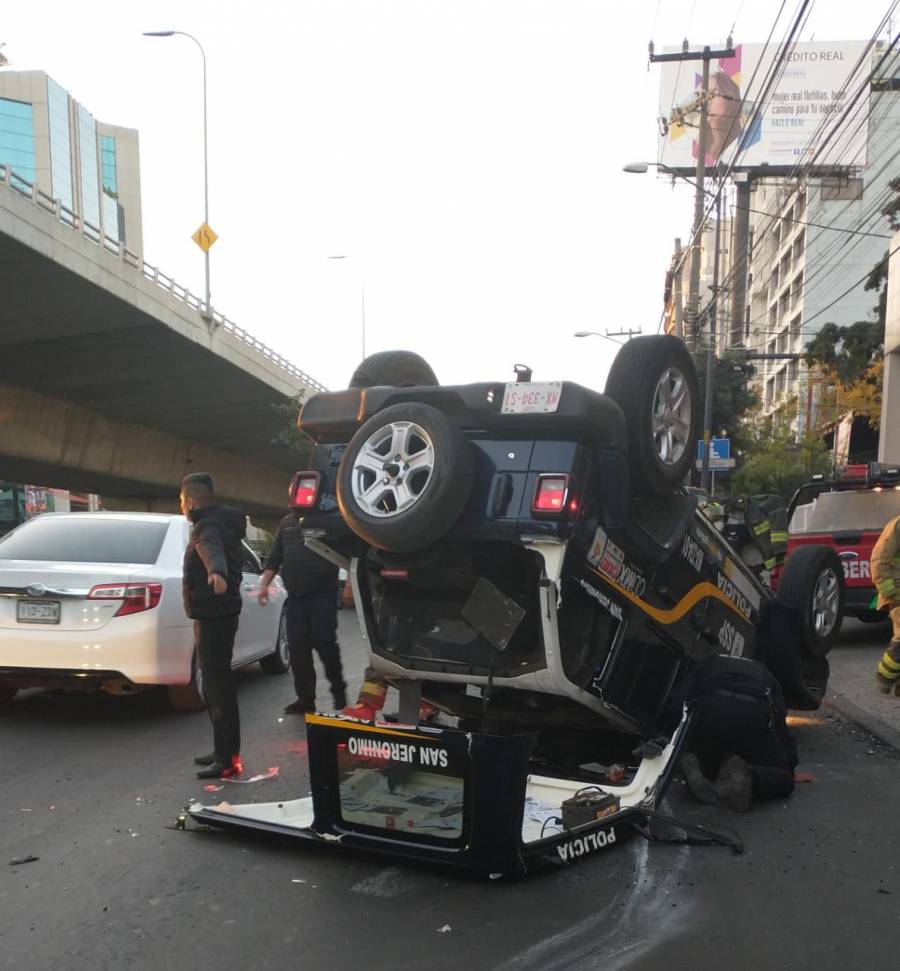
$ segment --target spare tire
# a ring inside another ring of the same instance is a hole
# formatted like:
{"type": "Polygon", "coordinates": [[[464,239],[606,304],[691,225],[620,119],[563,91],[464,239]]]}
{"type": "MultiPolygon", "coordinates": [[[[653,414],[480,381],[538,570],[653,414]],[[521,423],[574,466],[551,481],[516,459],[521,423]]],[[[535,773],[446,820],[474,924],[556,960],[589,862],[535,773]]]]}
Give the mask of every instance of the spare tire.
{"type": "Polygon", "coordinates": [[[365,388],[378,386],[411,387],[438,386],[439,382],[432,369],[422,357],[414,352],[402,350],[388,350],[374,353],[365,358],[356,369],[350,381],[349,388],[365,388]]]}
{"type": "Polygon", "coordinates": [[[353,531],[370,545],[389,552],[406,553],[424,549],[442,537],[457,520],[465,507],[472,489],[474,463],[471,447],[457,427],[439,409],[420,403],[410,402],[395,405],[378,412],[358,429],[345,450],[338,473],[337,498],[342,517],[353,531]]]}
{"type": "Polygon", "coordinates": [[[664,495],[678,488],[690,472],[694,457],[695,442],[700,433],[699,385],[693,361],[683,341],[672,335],[636,337],[624,345],[615,358],[607,380],[605,393],[619,405],[625,414],[632,488],[637,495],[664,495]]]}

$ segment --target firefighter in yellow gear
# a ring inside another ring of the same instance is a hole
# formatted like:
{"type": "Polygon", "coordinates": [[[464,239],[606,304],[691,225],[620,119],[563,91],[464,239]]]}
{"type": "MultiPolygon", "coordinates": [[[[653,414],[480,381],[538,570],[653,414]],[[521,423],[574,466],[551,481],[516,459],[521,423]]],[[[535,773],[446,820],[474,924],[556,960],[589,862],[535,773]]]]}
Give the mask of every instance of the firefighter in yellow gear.
{"type": "Polygon", "coordinates": [[[871,573],[878,595],[877,608],[888,610],[892,623],[892,638],[878,665],[876,677],[881,692],[900,694],[900,627],[900,515],[886,525],[874,547],[871,556],[871,573]]]}

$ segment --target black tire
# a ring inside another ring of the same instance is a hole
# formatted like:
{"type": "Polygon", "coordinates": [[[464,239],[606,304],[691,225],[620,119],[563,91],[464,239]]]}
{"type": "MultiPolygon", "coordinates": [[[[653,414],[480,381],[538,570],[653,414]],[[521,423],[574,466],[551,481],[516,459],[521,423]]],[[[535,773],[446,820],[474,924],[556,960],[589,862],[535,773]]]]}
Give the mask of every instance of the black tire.
{"type": "Polygon", "coordinates": [[[620,406],[626,418],[632,490],[638,495],[664,495],[678,488],[691,470],[695,446],[701,427],[699,387],[694,363],[683,342],[674,336],[646,336],[634,338],[624,345],[615,358],[606,383],[606,394],[620,406]],[[673,385],[687,394],[678,414],[656,412],[665,405],[665,388],[672,389],[673,385]],[[666,423],[663,430],[654,427],[654,417],[666,423]],[[679,439],[673,443],[673,428],[679,439]],[[657,443],[657,434],[664,437],[657,443]]]}
{"type": "Polygon", "coordinates": [[[356,369],[350,381],[349,388],[365,388],[379,386],[406,387],[433,387],[440,383],[428,363],[419,355],[410,351],[392,350],[378,352],[365,358],[356,369]]]}
{"type": "Polygon", "coordinates": [[[803,654],[815,658],[824,658],[837,639],[842,624],[844,592],[843,571],[839,557],[833,549],[823,546],[808,545],[799,547],[788,557],[778,584],[777,599],[797,611],[800,618],[803,654]]]}
{"type": "Polygon", "coordinates": [[[779,650],[770,651],[767,661],[767,665],[781,685],[787,707],[792,709],[813,711],[819,709],[825,697],[830,673],[830,667],[827,657],[815,657],[805,654],[793,643],[778,644],[779,650]]]}
{"type": "Polygon", "coordinates": [[[178,712],[189,713],[205,710],[207,706],[206,698],[203,692],[203,684],[202,673],[200,669],[197,656],[195,652],[192,658],[191,669],[191,681],[186,685],[167,685],[168,698],[173,709],[178,712]]]}
{"type": "Polygon", "coordinates": [[[268,675],[278,675],[286,673],[290,667],[290,659],[286,629],[286,620],[285,611],[282,610],[276,635],[275,650],[270,654],[262,658],[259,663],[262,670],[268,675]]]}
{"type": "Polygon", "coordinates": [[[474,463],[471,447],[459,430],[442,412],[428,405],[412,402],[392,406],[376,414],[359,428],[347,447],[338,471],[337,498],[341,514],[354,533],[372,546],[389,552],[408,553],[426,548],[442,537],[459,518],[471,493],[474,463]],[[381,457],[382,441],[390,446],[391,430],[404,423],[412,423],[407,441],[416,448],[415,456],[424,454],[430,441],[430,465],[406,473],[408,466],[391,455],[384,452],[383,491],[373,491],[368,503],[358,499],[353,489],[375,488],[383,472],[355,465],[367,443],[381,457]],[[402,489],[408,500],[407,508],[398,508],[395,489],[402,489]]]}

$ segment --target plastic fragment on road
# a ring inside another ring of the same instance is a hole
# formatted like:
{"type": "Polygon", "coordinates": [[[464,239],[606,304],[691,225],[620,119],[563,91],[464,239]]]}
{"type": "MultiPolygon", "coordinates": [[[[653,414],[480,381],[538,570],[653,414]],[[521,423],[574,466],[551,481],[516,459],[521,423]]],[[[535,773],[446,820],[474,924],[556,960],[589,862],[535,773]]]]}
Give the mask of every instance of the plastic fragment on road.
{"type": "Polygon", "coordinates": [[[295,878],[290,881],[294,884],[306,884],[307,880],[295,878]]]}
{"type": "Polygon", "coordinates": [[[213,784],[208,784],[203,787],[205,792],[217,792],[223,789],[225,787],[221,785],[218,786],[213,784]]]}
{"type": "Polygon", "coordinates": [[[442,934],[451,932],[452,930],[451,925],[446,924],[441,927],[437,929],[437,932],[442,934]]]}
{"type": "Polygon", "coordinates": [[[277,765],[268,768],[266,772],[255,775],[248,779],[234,778],[229,778],[222,780],[230,783],[243,784],[248,784],[258,782],[278,776],[280,769],[277,765]]]}
{"type": "Polygon", "coordinates": [[[38,861],[40,857],[30,854],[25,856],[13,859],[9,861],[9,865],[16,866],[38,861]]]}
{"type": "Polygon", "coordinates": [[[816,781],[816,778],[814,774],[810,772],[796,772],[794,776],[794,780],[796,784],[805,783],[812,783],[816,781]]]}

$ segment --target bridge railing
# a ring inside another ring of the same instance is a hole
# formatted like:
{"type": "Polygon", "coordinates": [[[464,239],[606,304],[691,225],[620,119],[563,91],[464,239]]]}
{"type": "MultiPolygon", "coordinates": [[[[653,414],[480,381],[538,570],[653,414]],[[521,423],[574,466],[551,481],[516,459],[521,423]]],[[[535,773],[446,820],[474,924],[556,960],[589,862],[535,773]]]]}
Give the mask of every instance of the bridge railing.
{"type": "Polygon", "coordinates": [[[141,273],[143,277],[224,330],[313,391],[326,391],[326,387],[222,314],[210,307],[207,312],[204,301],[198,296],[137,254],[128,249],[123,242],[106,234],[103,228],[94,225],[17,173],[8,165],[0,165],[0,183],[28,199],[38,208],[50,214],[62,223],[97,245],[124,265],[141,273]]]}

